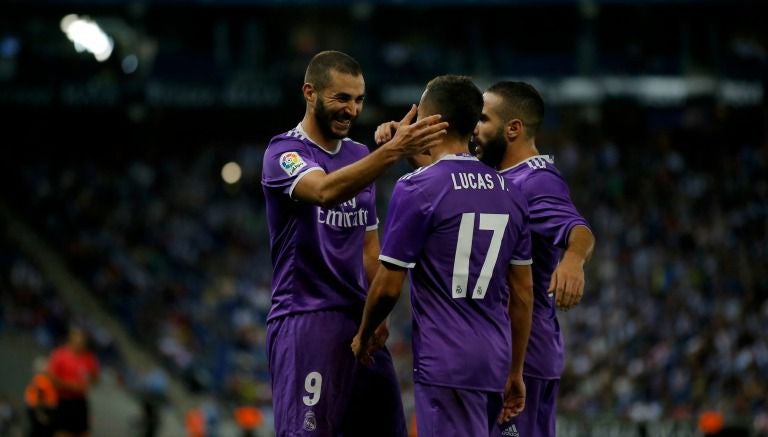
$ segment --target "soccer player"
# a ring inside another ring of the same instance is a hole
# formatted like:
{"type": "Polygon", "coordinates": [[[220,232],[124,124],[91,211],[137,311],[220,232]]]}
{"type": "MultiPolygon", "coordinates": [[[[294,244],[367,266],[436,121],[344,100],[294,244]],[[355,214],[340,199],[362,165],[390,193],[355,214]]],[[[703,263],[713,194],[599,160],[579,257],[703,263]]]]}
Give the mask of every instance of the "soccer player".
{"type": "Polygon", "coordinates": [[[360,329],[352,344],[353,353],[364,363],[377,363],[378,357],[370,356],[371,345],[375,344],[375,328],[385,319],[399,298],[406,271],[410,270],[413,317],[413,341],[416,420],[419,436],[489,436],[500,413],[506,418],[518,413],[524,407],[525,391],[522,380],[523,358],[531,321],[532,289],[530,249],[525,201],[520,193],[495,171],[469,154],[468,143],[482,110],[482,94],[469,78],[461,76],[440,76],[429,82],[419,104],[420,119],[439,112],[449,124],[448,133],[440,144],[431,150],[432,163],[401,178],[395,186],[391,199],[380,259],[381,264],[370,289],[360,329]]]}
{"type": "Polygon", "coordinates": [[[578,304],[583,294],[584,282],[583,264],[590,258],[594,245],[594,239],[588,224],[572,203],[567,185],[555,166],[553,157],[540,154],[534,141],[543,117],[543,101],[536,89],[527,83],[506,81],[495,84],[485,92],[483,112],[475,132],[476,152],[482,161],[499,169],[499,173],[511,184],[519,187],[526,199],[530,216],[530,229],[532,246],[534,293],[533,324],[526,354],[524,372],[527,400],[525,411],[511,421],[503,424],[496,435],[519,437],[540,436],[555,436],[556,420],[556,401],[563,364],[563,342],[555,307],[567,310],[578,304]]]}
{"type": "MultiPolygon", "coordinates": [[[[277,435],[348,436],[405,436],[405,422],[398,384],[388,350],[383,347],[375,353],[377,364],[370,368],[357,365],[347,346],[356,332],[364,304],[368,284],[375,272],[379,250],[373,180],[399,158],[428,150],[444,134],[447,123],[439,122],[439,114],[410,124],[417,111],[414,105],[402,121],[407,128],[371,154],[363,144],[347,138],[351,124],[363,108],[365,85],[360,66],[353,58],[341,52],[325,51],[316,55],[307,67],[303,89],[306,106],[304,118],[295,128],[272,139],[264,155],[262,181],[265,196],[273,267],[272,304],[267,323],[268,355],[277,435]],[[367,391],[377,387],[377,397],[368,396],[367,391]]],[[[382,346],[388,333],[386,324],[377,329],[377,345],[382,346]]]]}

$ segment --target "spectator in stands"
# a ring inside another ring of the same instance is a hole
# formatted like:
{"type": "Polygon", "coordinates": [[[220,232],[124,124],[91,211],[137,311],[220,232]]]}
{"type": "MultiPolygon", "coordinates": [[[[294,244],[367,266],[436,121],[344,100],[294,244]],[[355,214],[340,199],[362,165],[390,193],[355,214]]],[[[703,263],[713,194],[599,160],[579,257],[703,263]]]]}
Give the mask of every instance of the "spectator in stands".
{"type": "Polygon", "coordinates": [[[55,421],[56,437],[88,437],[90,428],[89,411],[87,399],[87,394],[91,386],[99,380],[99,364],[95,355],[89,351],[88,346],[87,333],[81,328],[71,326],[67,342],[53,351],[49,359],[48,373],[52,378],[57,389],[59,401],[55,421]]]}
{"type": "Polygon", "coordinates": [[[33,365],[35,373],[32,379],[26,388],[24,396],[29,424],[28,433],[28,437],[52,437],[54,434],[54,422],[56,410],[58,403],[58,394],[52,378],[47,371],[47,358],[38,356],[33,365]]]}

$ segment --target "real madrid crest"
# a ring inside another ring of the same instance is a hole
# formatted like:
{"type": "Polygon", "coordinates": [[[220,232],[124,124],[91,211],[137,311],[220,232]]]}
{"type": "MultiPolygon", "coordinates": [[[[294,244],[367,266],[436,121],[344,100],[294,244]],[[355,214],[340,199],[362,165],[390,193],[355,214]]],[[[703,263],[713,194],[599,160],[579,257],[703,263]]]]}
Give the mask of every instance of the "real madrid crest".
{"type": "Polygon", "coordinates": [[[303,429],[307,431],[312,431],[316,430],[317,426],[317,423],[316,418],[314,412],[310,410],[305,413],[303,424],[303,429]]]}

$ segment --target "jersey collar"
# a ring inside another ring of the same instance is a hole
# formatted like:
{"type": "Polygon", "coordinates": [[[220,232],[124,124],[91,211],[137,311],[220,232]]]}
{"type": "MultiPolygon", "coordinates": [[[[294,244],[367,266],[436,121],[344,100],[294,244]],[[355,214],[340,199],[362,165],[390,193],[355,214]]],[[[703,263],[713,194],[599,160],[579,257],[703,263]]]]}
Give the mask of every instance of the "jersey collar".
{"type": "Polygon", "coordinates": [[[537,155],[528,158],[522,161],[507,168],[497,171],[500,173],[508,172],[532,160],[537,159],[542,159],[551,164],[554,164],[554,155],[537,155]]]}
{"type": "Polygon", "coordinates": [[[306,132],[303,127],[300,121],[296,128],[297,131],[311,143],[318,148],[324,152],[332,156],[338,154],[341,149],[342,143],[343,140],[338,140],[336,148],[332,152],[318,145],[306,132]]]}

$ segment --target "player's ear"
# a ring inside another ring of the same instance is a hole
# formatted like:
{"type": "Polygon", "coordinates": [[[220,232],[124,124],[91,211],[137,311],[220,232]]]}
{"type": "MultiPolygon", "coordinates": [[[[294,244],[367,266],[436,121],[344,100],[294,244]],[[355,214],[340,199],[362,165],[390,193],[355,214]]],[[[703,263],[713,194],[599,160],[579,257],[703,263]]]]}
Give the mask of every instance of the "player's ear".
{"type": "Polygon", "coordinates": [[[505,128],[505,135],[507,140],[511,142],[523,134],[524,126],[522,120],[514,118],[508,121],[505,128]]]}
{"type": "Polygon", "coordinates": [[[310,103],[313,103],[316,96],[316,91],[314,87],[311,83],[304,83],[302,90],[305,100],[306,101],[310,103]]]}

